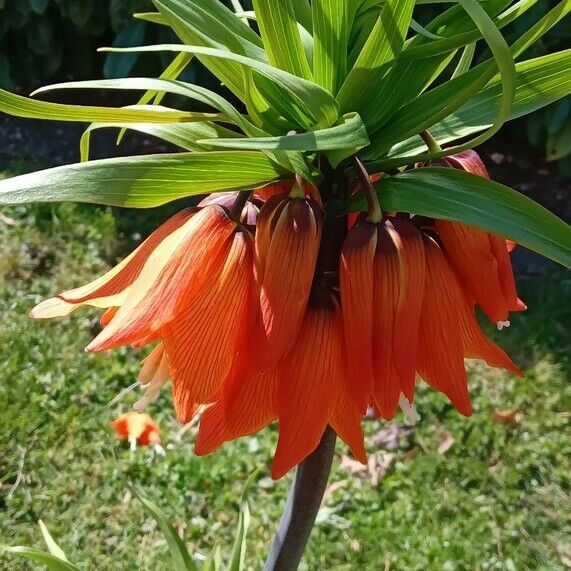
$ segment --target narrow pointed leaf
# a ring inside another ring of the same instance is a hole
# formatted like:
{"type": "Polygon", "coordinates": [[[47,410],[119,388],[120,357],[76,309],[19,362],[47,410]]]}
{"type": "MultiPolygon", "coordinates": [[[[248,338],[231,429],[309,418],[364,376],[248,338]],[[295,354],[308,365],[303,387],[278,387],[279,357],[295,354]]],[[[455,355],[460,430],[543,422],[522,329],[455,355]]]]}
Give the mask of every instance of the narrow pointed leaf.
{"type": "Polygon", "coordinates": [[[494,55],[494,61],[487,65],[478,67],[422,95],[400,110],[397,117],[376,137],[374,147],[367,150],[367,155],[382,154],[390,149],[392,145],[430,127],[453,112],[478,93],[490,80],[499,68],[501,73],[503,94],[501,105],[491,127],[487,131],[486,136],[491,136],[499,129],[508,116],[515,89],[515,67],[509,47],[487,14],[475,0],[458,0],[481,29],[494,55]]]}
{"type": "Polygon", "coordinates": [[[157,523],[166,540],[172,559],[173,567],[173,571],[198,571],[198,566],[193,559],[187,549],[185,544],[176,531],[170,523],[165,513],[155,504],[139,494],[135,494],[139,500],[153,517],[157,523]]]}
{"type": "Polygon", "coordinates": [[[233,548],[228,566],[226,571],[243,571],[246,551],[246,539],[247,533],[250,523],[250,512],[248,502],[244,500],[241,505],[238,527],[233,548]]]}
{"type": "Polygon", "coordinates": [[[96,130],[108,128],[117,128],[123,131],[128,129],[144,133],[153,136],[189,151],[201,151],[212,150],[212,145],[197,142],[202,139],[213,139],[221,137],[225,139],[241,137],[241,135],[211,122],[194,122],[196,123],[178,124],[140,123],[130,124],[126,128],[123,123],[93,123],[83,132],[80,142],[80,151],[81,161],[89,160],[89,152],[91,133],[96,130]]]}
{"type": "Polygon", "coordinates": [[[371,99],[376,97],[379,85],[402,49],[410,23],[415,0],[386,0],[379,17],[353,67],[349,73],[338,94],[341,109],[346,111],[354,110],[360,113],[367,126],[373,118],[371,111],[368,107],[371,99]]]}
{"type": "MultiPolygon", "coordinates": [[[[338,106],[333,96],[319,85],[262,62],[227,51],[197,46],[170,44],[161,45],[146,46],[131,48],[106,48],[101,51],[118,52],[153,52],[168,51],[192,53],[196,55],[201,55],[233,61],[260,74],[271,82],[283,95],[287,95],[293,105],[298,106],[301,118],[308,112],[316,124],[327,127],[334,123],[338,116],[338,106]]],[[[314,125],[305,125],[309,127],[314,125]]]]}
{"type": "Polygon", "coordinates": [[[212,146],[237,149],[270,150],[281,149],[285,150],[320,151],[342,149],[348,148],[358,150],[369,143],[365,127],[358,114],[352,113],[344,117],[343,123],[326,129],[321,129],[310,132],[286,136],[257,138],[249,138],[251,137],[226,139],[222,138],[202,140],[198,142],[212,146]]]}
{"type": "MultiPolygon", "coordinates": [[[[235,51],[249,56],[255,59],[265,60],[265,55],[260,38],[220,2],[193,0],[154,0],[154,3],[164,18],[184,43],[235,51]]],[[[200,55],[199,60],[230,89],[240,100],[245,101],[245,87],[242,69],[234,62],[200,55]]]]}
{"type": "Polygon", "coordinates": [[[35,100],[17,95],[4,90],[0,89],[0,111],[19,117],[65,121],[100,122],[153,122],[168,123],[211,120],[220,116],[214,113],[203,113],[185,112],[176,110],[160,111],[148,107],[140,108],[117,108],[61,104],[35,100]]]}
{"type": "Polygon", "coordinates": [[[352,22],[355,3],[350,0],[313,0],[311,7],[312,11],[314,46],[314,80],[335,95],[347,76],[347,54],[349,34],[349,28],[352,22]]]}
{"type": "Polygon", "coordinates": [[[303,78],[312,79],[312,74],[301,39],[295,15],[293,4],[290,0],[281,0],[277,3],[273,0],[253,0],[254,8],[263,42],[270,64],[303,78]]]}
{"type": "Polygon", "coordinates": [[[0,546],[0,550],[10,554],[20,556],[30,561],[44,565],[51,571],[80,571],[79,567],[76,566],[49,553],[29,547],[22,546],[8,547],[0,546]]]}
{"type": "Polygon", "coordinates": [[[220,151],[201,153],[196,152],[106,159],[63,166],[5,179],[0,181],[0,204],[13,204],[50,201],[55,202],[68,201],[87,202],[138,208],[149,208],[183,197],[220,191],[248,189],[266,184],[288,173],[263,153],[254,151],[220,151]]]}
{"type": "MultiPolygon", "coordinates": [[[[571,93],[571,75],[568,71],[571,67],[571,49],[516,63],[516,90],[508,121],[531,113],[564,97],[571,93]]],[[[501,99],[501,80],[497,75],[485,88],[456,111],[431,128],[430,133],[442,145],[486,129],[490,126],[498,111],[501,99]]],[[[426,148],[420,137],[415,137],[393,146],[388,157],[420,154],[426,148]]]]}
{"type": "Polygon", "coordinates": [[[50,554],[64,561],[69,562],[67,557],[64,552],[54,539],[47,528],[42,520],[38,521],[42,535],[47,548],[50,554]]]}

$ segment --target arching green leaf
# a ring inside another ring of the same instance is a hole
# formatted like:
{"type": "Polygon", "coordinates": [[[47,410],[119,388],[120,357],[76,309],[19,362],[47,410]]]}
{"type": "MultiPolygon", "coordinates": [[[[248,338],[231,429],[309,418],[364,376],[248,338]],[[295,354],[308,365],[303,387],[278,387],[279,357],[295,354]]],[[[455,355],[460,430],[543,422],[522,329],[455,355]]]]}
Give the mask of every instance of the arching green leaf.
{"type": "Polygon", "coordinates": [[[63,166],[5,179],[0,181],[0,204],[14,204],[36,202],[54,202],[71,201],[97,203],[118,206],[141,208],[154,207],[179,198],[211,192],[247,189],[263,185],[289,173],[262,153],[254,151],[216,151],[218,152],[163,154],[106,159],[63,166]]]}

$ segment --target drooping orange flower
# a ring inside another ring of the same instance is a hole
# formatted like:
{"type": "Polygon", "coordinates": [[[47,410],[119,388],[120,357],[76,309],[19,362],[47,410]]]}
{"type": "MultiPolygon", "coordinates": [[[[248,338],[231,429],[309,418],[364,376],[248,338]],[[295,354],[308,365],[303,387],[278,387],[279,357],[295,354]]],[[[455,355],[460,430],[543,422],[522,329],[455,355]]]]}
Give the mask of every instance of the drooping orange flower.
{"type": "Polygon", "coordinates": [[[464,364],[464,357],[482,359],[492,366],[504,368],[516,374],[522,375],[520,371],[500,348],[484,336],[475,319],[473,305],[467,296],[440,248],[432,238],[426,236],[425,243],[426,267],[426,281],[423,293],[422,314],[420,322],[417,369],[421,377],[434,388],[448,396],[456,408],[464,415],[471,415],[471,407],[464,364]]]}
{"type": "MultiPolygon", "coordinates": [[[[508,322],[510,311],[523,311],[526,307],[517,296],[513,272],[505,239],[482,230],[464,224],[442,220],[436,220],[435,225],[446,252],[465,289],[491,320],[501,325],[508,322]]],[[[446,157],[441,161],[451,166],[485,178],[490,178],[487,171],[477,152],[470,150],[454,155],[446,157]]]]}
{"type": "MultiPolygon", "coordinates": [[[[31,313],[35,317],[66,315],[83,304],[105,309],[101,317],[102,331],[86,348],[90,351],[100,351],[127,344],[136,348],[155,345],[143,361],[138,380],[146,391],[133,407],[142,412],[170,378],[177,417],[185,423],[203,409],[195,448],[197,455],[212,452],[224,442],[253,433],[275,421],[279,422],[279,437],[271,474],[278,478],[311,454],[330,425],[360,461],[366,462],[361,419],[369,405],[387,419],[393,418],[399,404],[411,422],[417,418],[412,402],[418,376],[449,397],[461,413],[470,414],[464,358],[477,358],[519,374],[505,353],[483,335],[474,317],[474,298],[433,222],[427,229],[422,220],[404,214],[358,216],[347,234],[342,247],[328,248],[324,233],[333,227],[342,232],[333,243],[339,244],[347,229],[346,219],[324,218],[323,204],[315,187],[289,179],[264,192],[255,192],[246,207],[239,192],[206,198],[196,209],[186,209],[166,222],[121,264],[91,284],[71,290],[38,305],[31,313]]],[[[506,242],[487,240],[505,252],[508,265],[501,266],[497,253],[495,272],[501,277],[510,269],[506,242]]],[[[115,426],[128,434],[128,419],[121,417],[115,426]]]]}
{"type": "Polygon", "coordinates": [[[161,442],[158,425],[153,420],[150,415],[136,412],[128,412],[121,415],[115,420],[110,423],[110,426],[116,430],[117,437],[124,440],[128,440],[133,448],[137,445],[157,445],[161,442]]]}
{"type": "Polygon", "coordinates": [[[258,323],[255,334],[260,371],[272,369],[280,359],[292,346],[300,329],[309,297],[321,238],[322,216],[321,208],[310,198],[306,198],[300,188],[286,196],[280,195],[270,198],[260,211],[256,233],[256,277],[260,290],[258,323]]]}
{"type": "Polygon", "coordinates": [[[376,224],[363,218],[356,223],[346,238],[341,255],[340,285],[349,365],[356,386],[361,386],[362,396],[367,403],[374,404],[384,418],[391,419],[396,411],[401,393],[412,403],[414,393],[416,352],[420,315],[421,293],[423,288],[425,268],[421,234],[406,218],[394,217],[376,224]]]}

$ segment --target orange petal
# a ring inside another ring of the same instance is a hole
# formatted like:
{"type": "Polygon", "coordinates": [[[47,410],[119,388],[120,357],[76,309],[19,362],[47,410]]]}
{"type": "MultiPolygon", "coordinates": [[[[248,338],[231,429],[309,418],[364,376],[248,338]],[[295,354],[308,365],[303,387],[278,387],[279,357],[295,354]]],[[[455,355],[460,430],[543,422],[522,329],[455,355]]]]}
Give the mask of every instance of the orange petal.
{"type": "Polygon", "coordinates": [[[377,249],[375,253],[373,274],[374,278],[373,324],[372,347],[373,351],[374,385],[373,402],[384,418],[391,419],[394,415],[398,406],[398,401],[401,391],[400,381],[396,368],[393,351],[396,332],[396,315],[399,302],[402,272],[401,260],[392,235],[384,225],[378,225],[378,232],[377,249]]]}
{"type": "Polygon", "coordinates": [[[420,293],[424,290],[425,274],[425,264],[424,245],[421,233],[411,222],[404,218],[393,218],[392,223],[394,230],[392,237],[397,249],[400,266],[400,281],[399,296],[395,318],[395,323],[393,345],[393,359],[401,390],[409,402],[413,403],[416,380],[416,360],[422,304],[422,297],[420,293]]]}
{"type": "Polygon", "coordinates": [[[342,248],[340,266],[340,290],[348,373],[363,406],[367,406],[373,387],[373,367],[372,350],[373,328],[373,260],[377,242],[377,229],[375,225],[365,220],[360,220],[347,235],[342,248]]]}
{"type": "Polygon", "coordinates": [[[272,468],[272,478],[279,478],[309,455],[317,447],[328,423],[335,424],[339,434],[351,446],[353,454],[360,458],[364,458],[360,420],[359,406],[353,396],[345,374],[342,322],[339,309],[333,302],[330,308],[322,309],[308,308],[296,345],[280,365],[278,392],[279,438],[272,468]]]}
{"type": "Polygon", "coordinates": [[[267,253],[260,246],[257,251],[261,260],[257,263],[257,267],[263,267],[263,276],[261,280],[260,307],[261,320],[256,335],[260,345],[258,357],[260,370],[267,370],[273,368],[281,357],[292,347],[300,327],[309,296],[320,242],[321,228],[321,212],[307,200],[295,198],[288,200],[275,223],[267,253]]]}
{"type": "Polygon", "coordinates": [[[134,281],[141,271],[144,264],[157,246],[168,236],[188,221],[193,215],[193,211],[188,208],[175,214],[150,235],[142,244],[120,263],[98,279],[88,284],[62,293],[59,297],[68,302],[79,304],[91,300],[110,296],[121,292],[134,281]]]}
{"type": "Polygon", "coordinates": [[[444,255],[434,241],[428,237],[425,241],[426,267],[426,278],[423,298],[418,350],[418,362],[417,369],[421,377],[435,389],[447,395],[458,410],[465,415],[471,415],[471,407],[467,384],[467,378],[464,366],[462,338],[460,334],[461,322],[457,307],[464,302],[462,289],[454,273],[448,264],[444,255]]]}
{"type": "Polygon", "coordinates": [[[459,296],[456,310],[460,319],[460,333],[462,341],[464,357],[469,358],[483,359],[490,366],[503,368],[519,376],[523,376],[523,374],[503,350],[484,335],[480,328],[475,316],[473,306],[465,296],[459,296]]]}
{"type": "MultiPolygon", "coordinates": [[[[447,255],[460,278],[465,289],[480,306],[492,322],[504,321],[508,319],[508,307],[500,281],[498,265],[489,234],[482,230],[458,223],[440,220],[436,220],[436,229],[443,243],[447,255]]],[[[508,257],[507,250],[503,246],[503,253],[508,257]]]]}
{"type": "Polygon", "coordinates": [[[249,323],[252,304],[253,266],[253,247],[250,236],[246,231],[235,233],[232,249],[217,281],[189,305],[185,312],[163,328],[161,332],[168,357],[173,388],[174,403],[177,415],[182,422],[187,422],[191,410],[195,403],[208,403],[220,388],[238,354],[245,349],[247,340],[245,329],[249,323]]]}
{"type": "Polygon", "coordinates": [[[508,250],[504,246],[504,238],[490,234],[490,240],[497,263],[499,279],[502,291],[508,307],[509,311],[522,311],[528,309],[523,302],[518,299],[515,283],[514,275],[508,250]]]}
{"type": "Polygon", "coordinates": [[[248,375],[234,380],[227,389],[223,390],[223,396],[203,413],[195,448],[196,455],[203,455],[212,452],[224,442],[257,432],[266,426],[277,418],[277,372],[275,369],[264,373],[253,372],[248,375]]]}
{"type": "Polygon", "coordinates": [[[222,207],[214,205],[205,207],[179,228],[161,242],[146,262],[140,274],[129,289],[127,298],[111,322],[85,350],[92,351],[100,351],[126,344],[133,343],[159,329],[165,324],[173,320],[203,289],[217,278],[219,270],[227,256],[232,244],[232,236],[237,224],[230,219],[222,207]]]}

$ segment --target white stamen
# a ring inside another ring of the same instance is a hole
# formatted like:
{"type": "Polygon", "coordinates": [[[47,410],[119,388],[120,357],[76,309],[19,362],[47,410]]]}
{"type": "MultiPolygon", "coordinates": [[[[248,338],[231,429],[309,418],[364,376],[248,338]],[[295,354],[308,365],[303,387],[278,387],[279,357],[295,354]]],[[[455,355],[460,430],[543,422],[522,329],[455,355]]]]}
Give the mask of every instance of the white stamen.
{"type": "Polygon", "coordinates": [[[131,452],[133,452],[136,450],[137,444],[137,437],[133,435],[130,435],[128,438],[129,443],[131,452]]]}
{"type": "Polygon", "coordinates": [[[508,320],[504,321],[498,321],[496,324],[499,331],[500,331],[504,328],[508,328],[510,325],[510,321],[508,320]]]}
{"type": "Polygon", "coordinates": [[[407,421],[411,425],[415,425],[421,418],[413,404],[409,402],[405,395],[402,392],[399,398],[399,405],[407,421]]]}

